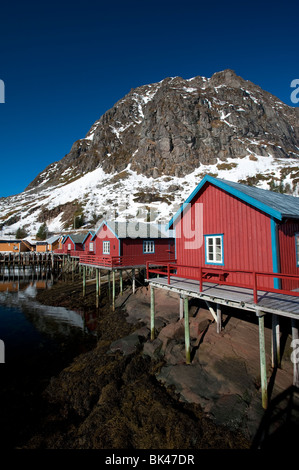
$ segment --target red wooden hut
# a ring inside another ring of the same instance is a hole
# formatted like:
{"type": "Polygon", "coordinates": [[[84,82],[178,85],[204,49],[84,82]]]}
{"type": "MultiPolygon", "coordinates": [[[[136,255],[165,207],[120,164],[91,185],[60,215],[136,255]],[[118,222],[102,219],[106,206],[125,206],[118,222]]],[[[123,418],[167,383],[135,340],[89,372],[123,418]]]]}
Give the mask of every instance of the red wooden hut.
{"type": "Polygon", "coordinates": [[[84,251],[84,246],[83,242],[86,236],[86,233],[73,233],[75,234],[70,234],[66,235],[62,242],[62,253],[65,254],[69,254],[73,256],[75,256],[84,251]]]}
{"type": "MultiPolygon", "coordinates": [[[[205,276],[216,279],[220,277],[238,285],[252,285],[252,272],[267,273],[281,273],[299,275],[299,198],[237,183],[219,179],[206,175],[167,225],[169,229],[175,228],[176,238],[176,256],[178,268],[177,273],[183,277],[198,278],[198,267],[202,268],[205,276]]],[[[272,276],[258,275],[258,286],[287,289],[293,289],[298,287],[298,281],[286,279],[281,280],[272,276]]]]}
{"type": "Polygon", "coordinates": [[[94,254],[95,252],[94,247],[94,243],[92,239],[95,234],[95,232],[93,231],[89,231],[85,236],[83,240],[84,253],[87,254],[94,254]]]}
{"type": "MultiPolygon", "coordinates": [[[[89,257],[80,256],[80,262],[89,262],[97,265],[112,266],[122,266],[126,265],[131,266],[145,266],[146,261],[154,261],[161,260],[166,261],[175,259],[175,242],[174,237],[164,231],[156,225],[148,223],[134,222],[111,222],[103,221],[97,231],[90,239],[90,243],[93,243],[94,256],[89,257]]],[[[85,242],[85,249],[87,248],[86,241],[85,242]]]]}

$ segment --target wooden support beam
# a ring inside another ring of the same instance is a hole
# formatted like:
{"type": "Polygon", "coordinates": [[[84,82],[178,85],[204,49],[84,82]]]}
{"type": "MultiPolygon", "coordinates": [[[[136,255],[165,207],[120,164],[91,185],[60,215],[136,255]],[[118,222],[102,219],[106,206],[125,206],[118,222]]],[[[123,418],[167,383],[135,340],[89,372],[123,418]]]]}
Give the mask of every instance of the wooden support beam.
{"type": "Polygon", "coordinates": [[[184,297],[184,315],[185,323],[184,321],[185,331],[185,346],[186,360],[186,364],[190,364],[191,363],[190,344],[190,336],[189,317],[189,301],[188,297],[184,297]]]}
{"type": "Polygon", "coordinates": [[[259,329],[259,338],[260,358],[260,362],[261,382],[262,404],[263,408],[267,410],[268,404],[267,379],[266,360],[265,347],[264,324],[264,314],[260,312],[258,313],[259,329]]]}
{"type": "Polygon", "coordinates": [[[222,327],[222,318],[221,305],[217,304],[217,332],[218,334],[221,333],[222,327]]]}
{"type": "Polygon", "coordinates": [[[276,368],[281,366],[281,362],[280,343],[280,330],[279,319],[278,315],[273,314],[272,317],[272,341],[271,346],[272,364],[272,368],[276,368]]]}
{"type": "Polygon", "coordinates": [[[209,310],[213,317],[216,322],[217,322],[217,316],[214,310],[208,301],[206,301],[206,305],[207,305],[209,310]]]}
{"type": "Polygon", "coordinates": [[[180,297],[180,320],[183,319],[184,315],[184,299],[181,295],[180,297]]]}
{"type": "Polygon", "coordinates": [[[83,266],[83,298],[86,294],[86,266],[83,266]]]}
{"type": "Polygon", "coordinates": [[[135,270],[133,267],[132,272],[132,284],[133,294],[135,294],[136,283],[135,274],[135,270]]]}
{"type": "Polygon", "coordinates": [[[112,273],[112,310],[115,311],[115,270],[113,270],[112,273]]]}
{"type": "Polygon", "coordinates": [[[108,276],[107,274],[108,280],[108,289],[109,301],[111,297],[111,275],[109,270],[108,272],[108,276]]]}
{"type": "Polygon", "coordinates": [[[151,340],[154,340],[155,336],[155,300],[154,289],[151,285],[150,289],[151,307],[151,340]]]}
{"type": "Polygon", "coordinates": [[[96,268],[96,308],[100,307],[99,306],[99,270],[100,269],[96,268]]]}
{"type": "Polygon", "coordinates": [[[123,281],[122,270],[119,270],[119,274],[120,286],[120,295],[124,294],[123,293],[123,281]]]}
{"type": "MultiPolygon", "coordinates": [[[[299,361],[298,354],[292,354],[293,364],[293,385],[298,388],[299,388],[299,361]]],[[[298,324],[298,320],[292,319],[292,339],[293,347],[294,349],[298,348],[299,342],[298,324]]]]}

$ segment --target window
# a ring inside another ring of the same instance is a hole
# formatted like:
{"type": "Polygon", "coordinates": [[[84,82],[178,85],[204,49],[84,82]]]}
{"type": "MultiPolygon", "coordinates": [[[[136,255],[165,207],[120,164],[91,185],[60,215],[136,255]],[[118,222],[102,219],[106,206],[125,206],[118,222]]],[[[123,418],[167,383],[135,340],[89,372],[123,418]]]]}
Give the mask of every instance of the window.
{"type": "Polygon", "coordinates": [[[155,251],[154,241],[144,241],[143,244],[143,253],[154,253],[155,251]]]}
{"type": "Polygon", "coordinates": [[[295,240],[296,256],[296,266],[299,267],[299,233],[296,233],[295,236],[295,240]]]}
{"type": "Polygon", "coordinates": [[[94,249],[94,247],[93,244],[94,246],[93,242],[90,242],[89,245],[89,251],[93,251],[94,249]]]}
{"type": "Polygon", "coordinates": [[[68,243],[68,249],[70,252],[71,248],[71,243],[68,243]]]}
{"type": "Polygon", "coordinates": [[[108,241],[103,241],[103,254],[110,254],[110,242],[108,241]]]}
{"type": "Polygon", "coordinates": [[[222,265],[224,264],[223,253],[223,235],[205,235],[205,260],[206,264],[217,264],[222,265]]]}

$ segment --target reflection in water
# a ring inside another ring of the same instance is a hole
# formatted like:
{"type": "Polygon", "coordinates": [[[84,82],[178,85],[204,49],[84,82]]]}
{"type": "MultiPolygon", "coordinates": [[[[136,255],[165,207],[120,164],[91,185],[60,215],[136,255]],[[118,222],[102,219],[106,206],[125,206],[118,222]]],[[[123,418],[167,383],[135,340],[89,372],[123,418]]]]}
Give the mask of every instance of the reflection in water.
{"type": "Polygon", "coordinates": [[[29,281],[24,279],[8,279],[0,280],[0,339],[4,341],[5,347],[5,363],[0,365],[0,445],[13,446],[18,445],[28,430],[28,426],[32,426],[35,420],[38,419],[42,393],[52,376],[56,375],[78,355],[91,349],[96,344],[96,318],[91,315],[87,318],[84,312],[74,312],[61,307],[53,307],[40,304],[36,299],[37,289],[47,289],[51,287],[51,279],[35,279],[29,281]]]}

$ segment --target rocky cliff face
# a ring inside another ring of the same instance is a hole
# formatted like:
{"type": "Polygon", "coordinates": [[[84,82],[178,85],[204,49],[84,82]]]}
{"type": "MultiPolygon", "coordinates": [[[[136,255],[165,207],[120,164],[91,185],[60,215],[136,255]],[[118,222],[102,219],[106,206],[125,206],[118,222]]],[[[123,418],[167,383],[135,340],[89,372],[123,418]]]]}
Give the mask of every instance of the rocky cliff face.
{"type": "Polygon", "coordinates": [[[3,233],[13,233],[21,224],[36,233],[40,224],[45,221],[51,230],[70,228],[76,216],[82,213],[92,228],[95,221],[109,209],[115,209],[115,217],[144,219],[149,209],[155,210],[153,220],[169,220],[176,209],[186,198],[206,173],[219,177],[298,195],[299,177],[299,108],[292,108],[254,84],[238,76],[231,69],[214,74],[211,78],[197,77],[187,80],[178,77],[165,79],[158,83],[142,86],[131,91],[95,122],[85,137],[75,142],[70,151],[63,159],[50,165],[34,179],[22,194],[0,199],[0,226],[5,229],[3,233]],[[122,198],[121,203],[116,204],[116,197],[122,198]]]}
{"type": "Polygon", "coordinates": [[[144,175],[156,177],[161,175],[184,176],[202,165],[214,163],[219,159],[224,161],[229,157],[245,157],[248,153],[264,156],[270,155],[282,158],[299,157],[299,109],[290,107],[252,83],[243,79],[229,69],[215,74],[209,79],[198,77],[188,80],[178,77],[166,79],[159,83],[144,86],[134,89],[101,117],[91,128],[86,137],[75,142],[70,151],[55,167],[51,165],[30,184],[28,189],[42,184],[45,179],[47,185],[59,181],[66,176],[59,177],[66,169],[71,177],[91,171],[100,165],[106,173],[122,172],[130,163],[132,170],[144,175]]]}

